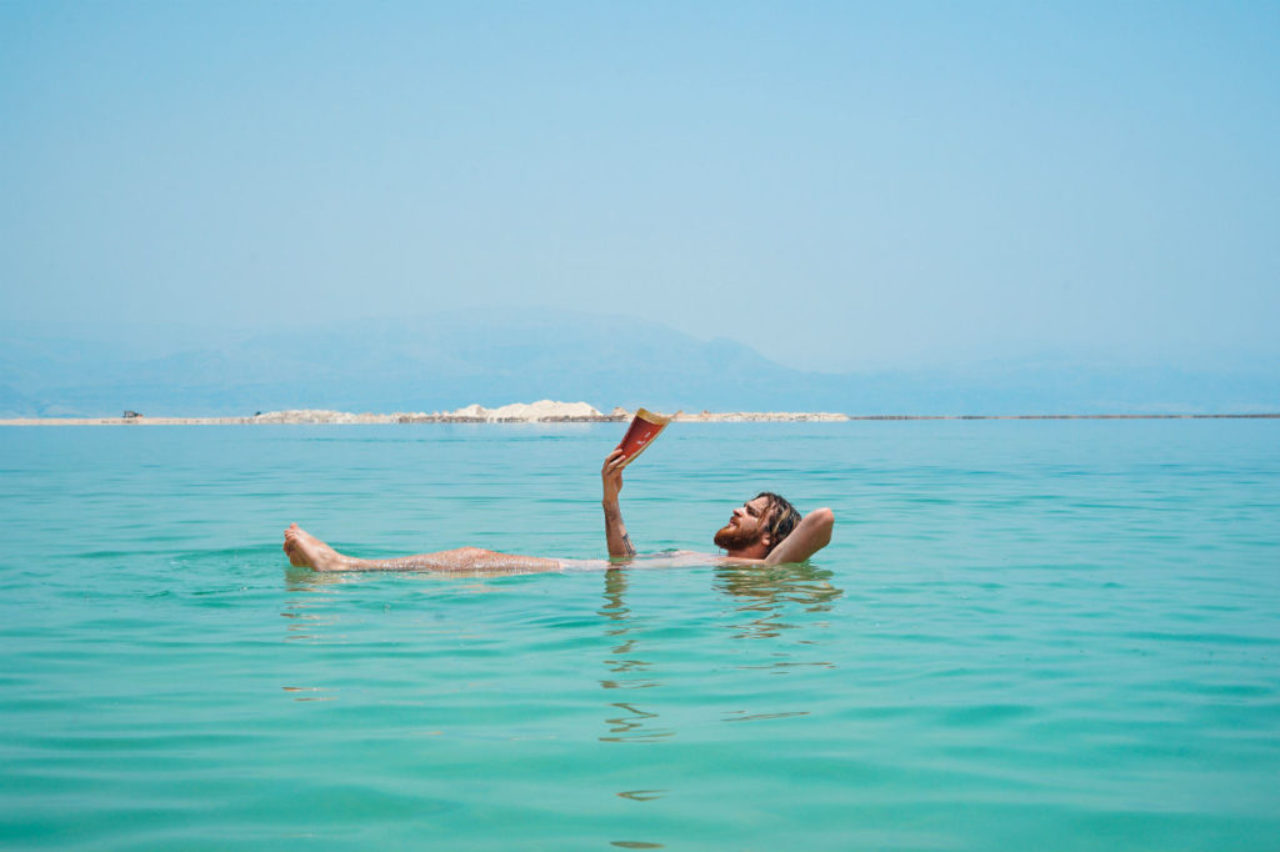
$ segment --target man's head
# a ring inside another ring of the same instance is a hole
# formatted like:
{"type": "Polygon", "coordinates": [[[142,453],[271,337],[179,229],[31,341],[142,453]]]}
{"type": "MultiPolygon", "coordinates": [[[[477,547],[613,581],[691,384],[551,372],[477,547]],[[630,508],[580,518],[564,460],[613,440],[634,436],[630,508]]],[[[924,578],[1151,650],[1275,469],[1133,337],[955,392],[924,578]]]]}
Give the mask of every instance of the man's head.
{"type": "Polygon", "coordinates": [[[732,554],[751,555],[761,558],[770,552],[789,535],[801,519],[800,513],[784,498],[771,492],[762,492],[735,510],[729,523],[715,534],[714,543],[732,554]],[[754,549],[753,554],[741,554],[754,549]]]}

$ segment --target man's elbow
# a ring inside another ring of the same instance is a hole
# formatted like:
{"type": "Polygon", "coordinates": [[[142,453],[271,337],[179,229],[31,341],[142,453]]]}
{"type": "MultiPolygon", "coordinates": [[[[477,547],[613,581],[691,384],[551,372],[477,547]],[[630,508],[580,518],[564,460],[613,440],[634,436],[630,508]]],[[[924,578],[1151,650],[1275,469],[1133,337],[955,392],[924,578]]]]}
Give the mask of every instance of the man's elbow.
{"type": "Polygon", "coordinates": [[[833,511],[827,507],[823,507],[815,510],[812,514],[818,526],[829,531],[833,528],[835,520],[833,511]]]}
{"type": "Polygon", "coordinates": [[[822,507],[814,511],[812,515],[816,529],[815,531],[822,546],[830,542],[835,521],[834,514],[830,508],[826,507],[822,507]]]}

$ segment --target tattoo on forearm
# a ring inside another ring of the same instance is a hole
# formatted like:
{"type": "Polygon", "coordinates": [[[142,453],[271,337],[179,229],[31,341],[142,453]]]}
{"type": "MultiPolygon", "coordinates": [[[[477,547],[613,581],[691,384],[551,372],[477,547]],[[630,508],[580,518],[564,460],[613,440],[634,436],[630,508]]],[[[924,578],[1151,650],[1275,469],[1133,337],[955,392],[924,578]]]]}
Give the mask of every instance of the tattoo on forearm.
{"type": "Polygon", "coordinates": [[[623,523],[620,509],[616,502],[605,501],[604,506],[604,512],[606,523],[606,532],[610,542],[611,554],[618,556],[613,551],[615,544],[620,544],[624,556],[634,556],[636,551],[630,540],[623,523]]]}

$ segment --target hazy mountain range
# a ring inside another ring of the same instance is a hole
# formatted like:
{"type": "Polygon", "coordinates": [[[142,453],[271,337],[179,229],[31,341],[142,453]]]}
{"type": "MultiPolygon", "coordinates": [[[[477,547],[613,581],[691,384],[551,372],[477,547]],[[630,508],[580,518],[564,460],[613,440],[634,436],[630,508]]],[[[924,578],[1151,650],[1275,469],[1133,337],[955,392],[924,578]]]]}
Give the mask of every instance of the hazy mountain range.
{"type": "Polygon", "coordinates": [[[1280,371],[1273,362],[1196,369],[1085,364],[1065,358],[996,362],[952,368],[826,374],[794,370],[768,360],[748,346],[724,339],[700,340],[661,325],[619,318],[559,313],[509,312],[502,314],[457,313],[302,330],[224,332],[166,327],[68,328],[7,323],[0,327],[0,416],[117,416],[126,408],[157,416],[239,415],[289,408],[329,408],[350,411],[438,411],[475,403],[490,406],[545,398],[588,402],[602,410],[642,405],[661,410],[759,410],[836,411],[851,414],[1247,413],[1280,411],[1280,371]]]}

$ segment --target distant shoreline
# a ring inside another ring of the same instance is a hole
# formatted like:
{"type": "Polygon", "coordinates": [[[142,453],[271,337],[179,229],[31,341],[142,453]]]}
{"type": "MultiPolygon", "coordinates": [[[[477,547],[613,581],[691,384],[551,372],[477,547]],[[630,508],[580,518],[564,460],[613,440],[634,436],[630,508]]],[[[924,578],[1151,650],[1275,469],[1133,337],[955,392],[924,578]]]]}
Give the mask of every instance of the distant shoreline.
{"type": "MultiPolygon", "coordinates": [[[[0,426],[214,426],[237,425],[374,425],[397,424],[534,424],[628,422],[632,413],[584,415],[551,415],[527,417],[490,417],[455,414],[383,414],[301,410],[234,417],[110,417],[22,418],[0,419],[0,426]]],[[[1280,413],[1234,413],[1212,414],[1176,413],[957,415],[853,415],[825,412],[705,412],[693,414],[679,412],[672,417],[675,422],[712,423],[793,422],[956,421],[1013,420],[1043,421],[1080,420],[1159,420],[1280,419],[1280,413]]]]}

